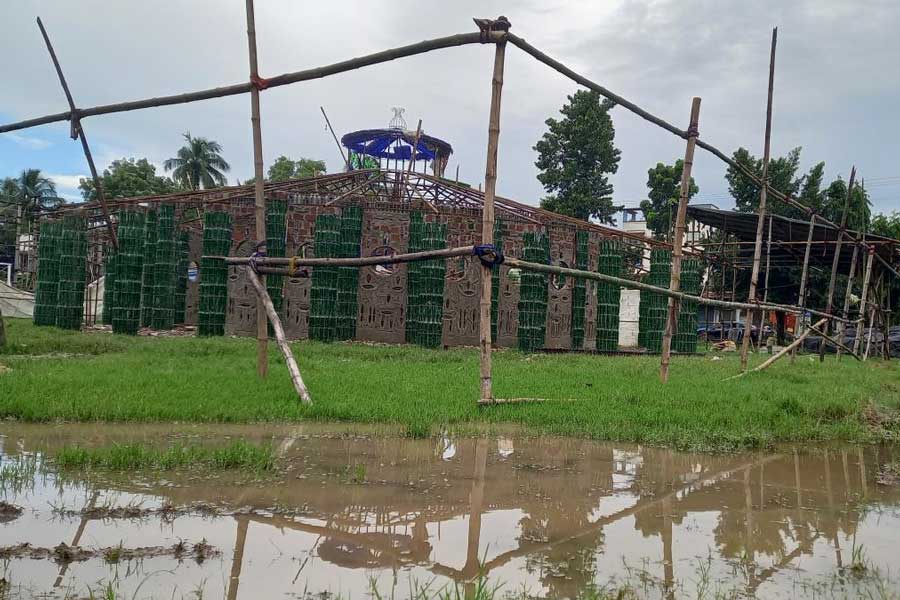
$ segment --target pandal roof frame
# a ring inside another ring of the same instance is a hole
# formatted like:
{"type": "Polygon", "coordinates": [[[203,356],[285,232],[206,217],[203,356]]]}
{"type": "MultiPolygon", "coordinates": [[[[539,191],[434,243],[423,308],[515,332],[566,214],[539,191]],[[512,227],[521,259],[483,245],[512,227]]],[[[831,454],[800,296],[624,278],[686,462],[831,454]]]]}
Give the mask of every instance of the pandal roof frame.
{"type": "MultiPolygon", "coordinates": [[[[289,199],[293,196],[313,195],[326,199],[326,205],[348,202],[370,201],[394,204],[418,205],[437,213],[442,208],[450,208],[482,210],[485,192],[426,173],[391,170],[363,169],[279,182],[267,182],[264,187],[266,196],[289,199]]],[[[499,217],[504,215],[542,226],[552,223],[593,231],[604,237],[616,238],[649,247],[671,248],[670,244],[637,234],[559,214],[499,196],[495,196],[495,207],[499,217]]],[[[156,203],[186,203],[200,205],[238,200],[253,200],[255,187],[251,184],[169,194],[122,198],[106,198],[110,211],[129,206],[156,203]]],[[[91,216],[101,210],[99,202],[91,201],[77,204],[67,204],[49,214],[57,214],[75,211],[86,212],[91,216]]]]}

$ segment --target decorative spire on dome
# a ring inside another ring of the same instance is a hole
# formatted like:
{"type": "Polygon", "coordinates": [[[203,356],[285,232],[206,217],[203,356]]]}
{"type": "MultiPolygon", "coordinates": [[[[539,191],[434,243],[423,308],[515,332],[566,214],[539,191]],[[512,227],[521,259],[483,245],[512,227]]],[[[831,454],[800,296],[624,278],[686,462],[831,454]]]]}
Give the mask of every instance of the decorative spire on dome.
{"type": "Polygon", "coordinates": [[[405,108],[401,107],[392,107],[393,115],[392,119],[390,120],[389,127],[392,129],[407,130],[407,123],[403,115],[405,112],[405,108]]]}

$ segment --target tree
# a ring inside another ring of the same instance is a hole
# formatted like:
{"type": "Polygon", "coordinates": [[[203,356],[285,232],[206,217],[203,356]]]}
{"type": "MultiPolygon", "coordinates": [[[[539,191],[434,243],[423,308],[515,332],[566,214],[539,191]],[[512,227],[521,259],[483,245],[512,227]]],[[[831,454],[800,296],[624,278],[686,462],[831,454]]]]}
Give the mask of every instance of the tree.
{"type": "MultiPolygon", "coordinates": [[[[123,158],[113,161],[102,173],[102,185],[106,198],[118,198],[142,196],[166,194],[178,191],[179,187],[171,178],[156,175],[156,167],[146,159],[123,158]]],[[[97,200],[93,179],[81,178],[79,184],[79,188],[85,200],[97,200]]]]}
{"type": "Polygon", "coordinates": [[[890,215],[880,214],[875,215],[871,220],[870,230],[872,234],[888,237],[895,239],[900,240],[900,212],[894,210],[890,215]]]}
{"type": "MultiPolygon", "coordinates": [[[[271,182],[277,182],[303,178],[314,177],[318,175],[326,173],[327,169],[324,161],[306,158],[301,158],[295,161],[283,155],[277,158],[268,169],[267,174],[266,181],[271,182]]],[[[243,183],[247,185],[255,183],[255,177],[251,177],[243,183]]]]}
{"type": "Polygon", "coordinates": [[[541,208],[585,220],[596,219],[604,223],[613,223],[614,208],[612,202],[613,186],[609,183],[608,175],[617,172],[621,152],[613,145],[615,131],[609,111],[615,104],[603,99],[594,91],[580,90],[570,96],[560,111],[563,116],[561,120],[550,118],[545,121],[548,130],[533,148],[539,154],[535,165],[541,171],[537,178],[550,195],[541,200],[541,208]]]}
{"type": "Polygon", "coordinates": [[[230,171],[230,166],[221,155],[222,147],[218,142],[199,137],[195,138],[188,132],[182,135],[187,143],[178,150],[177,156],[166,160],[163,166],[166,171],[172,171],[174,180],[190,190],[207,189],[226,185],[227,181],[224,173],[230,171]]]}
{"type": "MultiPolygon", "coordinates": [[[[855,183],[848,208],[847,223],[847,228],[856,231],[863,231],[867,229],[871,215],[871,203],[865,188],[855,183]]],[[[847,183],[839,177],[830,184],[823,194],[822,204],[820,208],[822,216],[837,224],[841,222],[847,194],[847,183]]]]}
{"type": "MultiPolygon", "coordinates": [[[[644,213],[647,225],[656,239],[666,239],[672,229],[672,222],[680,197],[681,180],[683,172],[683,160],[679,159],[674,165],[667,165],[661,162],[654,167],[648,170],[648,199],[641,202],[640,207],[644,213]]],[[[700,190],[691,176],[689,188],[689,199],[700,190]]]]}
{"type": "Polygon", "coordinates": [[[57,196],[55,184],[52,180],[43,175],[39,169],[24,169],[15,183],[15,188],[9,187],[10,191],[15,189],[17,210],[18,230],[19,235],[26,232],[28,227],[34,222],[40,212],[56,208],[65,202],[57,196]]]}
{"type": "MultiPolygon", "coordinates": [[[[801,147],[792,149],[785,157],[770,158],[768,172],[769,186],[781,192],[795,197],[803,181],[796,178],[800,157],[801,147]]],[[[729,192],[735,200],[736,209],[741,212],[754,212],[758,210],[760,195],[760,186],[753,182],[737,169],[730,166],[726,172],[726,180],[729,186],[729,192]]],[[[763,161],[749,153],[745,148],[741,147],[732,156],[733,160],[746,168],[758,178],[762,179],[763,161]]],[[[796,218],[804,218],[802,211],[775,200],[770,195],[766,210],[772,214],[796,218]]]]}

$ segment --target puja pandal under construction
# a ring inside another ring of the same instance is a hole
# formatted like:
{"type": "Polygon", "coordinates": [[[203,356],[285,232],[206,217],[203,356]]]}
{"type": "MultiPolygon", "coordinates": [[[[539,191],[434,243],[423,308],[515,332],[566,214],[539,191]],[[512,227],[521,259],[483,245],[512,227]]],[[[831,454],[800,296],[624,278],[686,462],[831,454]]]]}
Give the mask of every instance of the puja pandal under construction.
{"type": "MultiPolygon", "coordinates": [[[[475,19],[478,31],[428,40],[325,66],[264,78],[259,76],[252,0],[247,0],[250,81],[223,87],[83,109],[77,109],[43,24],[37,21],[69,104],[69,111],[0,126],[0,133],[69,120],[74,138],[80,139],[99,194],[97,202],[64,207],[39,224],[35,324],[77,328],[98,316],[84,296],[104,276],[103,320],[117,333],[136,334],[141,327],[163,330],[182,324],[196,325],[199,336],[256,334],[258,374],[266,376],[268,335],[276,337],[298,395],[306,403],[311,401],[287,338],[412,343],[430,347],[476,345],[480,347],[480,404],[533,399],[495,399],[492,392],[491,348],[496,344],[531,351],[545,349],[615,351],[619,349],[620,289],[640,290],[638,346],[661,355],[660,378],[667,382],[671,351],[694,352],[697,341],[695,322],[698,305],[743,310],[749,332],[752,314],[767,311],[813,316],[814,321],[779,353],[752,370],[759,371],[796,349],[811,332],[829,341],[859,359],[861,334],[851,349],[839,342],[846,325],[882,327],[887,350],[886,278],[898,277],[898,242],[846,229],[847,203],[839,225],[769,184],[766,172],[769,162],[777,30],[772,31],[762,173],[761,178],[702,138],[699,132],[700,98],[693,98],[687,129],[677,127],[564,65],[511,32],[508,19],[475,19]],[[507,44],[650,123],[685,141],[684,168],[671,245],[550,212],[495,195],[501,100],[507,44]],[[264,183],[259,95],[265,89],[316,79],[410,56],[470,44],[494,46],[484,192],[445,177],[451,144],[394,120],[389,128],[351,132],[340,140],[346,168],[340,173],[275,183],[264,183]],[[255,185],[139,198],[104,198],[82,124],[82,118],[250,93],[255,185]],[[689,247],[685,239],[691,173],[695,148],[706,151],[742,174],[760,190],[759,213],[736,223],[712,212],[694,210],[692,218],[719,228],[739,241],[739,257],[751,274],[747,302],[729,301],[700,293],[706,264],[727,257],[712,246],[689,247]],[[801,267],[800,294],[795,305],[770,304],[758,285],[774,255],[801,267]],[[831,271],[826,305],[818,310],[805,305],[810,265],[831,271]],[[833,304],[838,273],[848,274],[846,299],[858,284],[861,298],[855,316],[833,304]],[[775,219],[766,204],[777,201],[800,211],[809,221],[775,219]],[[763,271],[764,231],[768,238],[763,271]]],[[[741,339],[741,374],[748,373],[748,334],[741,339]]],[[[854,186],[855,168],[848,182],[847,204],[854,186]]]]}

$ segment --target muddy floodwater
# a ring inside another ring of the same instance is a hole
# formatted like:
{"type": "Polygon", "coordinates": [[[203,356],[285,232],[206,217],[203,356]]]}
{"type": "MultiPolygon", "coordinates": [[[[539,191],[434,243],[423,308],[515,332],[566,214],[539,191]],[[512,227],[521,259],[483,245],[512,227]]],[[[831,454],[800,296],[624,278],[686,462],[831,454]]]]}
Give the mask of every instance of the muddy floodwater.
{"type": "Polygon", "coordinates": [[[441,590],[478,597],[479,578],[491,587],[493,597],[578,597],[590,589],[613,592],[627,587],[641,597],[897,597],[900,584],[900,488],[896,483],[898,448],[882,446],[785,448],[775,452],[720,455],[682,453],[634,445],[510,435],[477,439],[449,436],[416,441],[357,429],[353,433],[325,426],[176,426],[0,425],[0,598],[81,598],[112,593],[119,598],[283,598],[328,595],[344,598],[370,598],[374,585],[383,599],[434,596],[441,590]],[[107,445],[131,440],[154,444],[223,444],[237,438],[273,445],[279,457],[277,473],[194,472],[105,473],[55,470],[51,457],[60,445],[107,445]]]}

